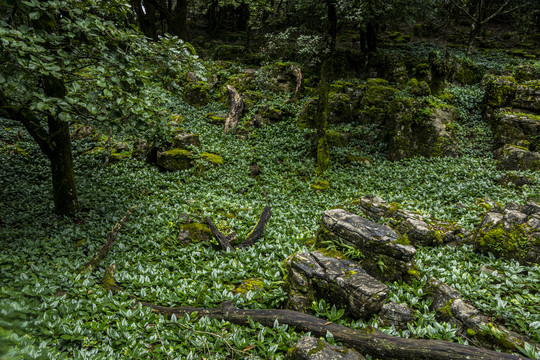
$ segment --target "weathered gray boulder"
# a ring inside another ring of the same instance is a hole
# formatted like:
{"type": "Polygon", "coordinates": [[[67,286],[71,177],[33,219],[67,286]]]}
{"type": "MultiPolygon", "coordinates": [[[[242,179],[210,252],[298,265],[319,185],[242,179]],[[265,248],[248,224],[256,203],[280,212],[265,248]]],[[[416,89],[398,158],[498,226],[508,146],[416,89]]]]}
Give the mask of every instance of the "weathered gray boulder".
{"type": "Polygon", "coordinates": [[[494,121],[492,125],[496,147],[498,148],[508,144],[518,145],[532,151],[536,151],[540,150],[540,117],[532,114],[518,113],[505,109],[495,113],[494,121]]]}
{"type": "Polygon", "coordinates": [[[436,220],[429,224],[423,220],[423,215],[417,212],[402,209],[397,203],[387,203],[382,198],[375,196],[364,196],[360,199],[359,204],[365,214],[369,217],[377,221],[382,217],[392,219],[389,225],[397,231],[401,236],[404,243],[406,239],[413,245],[433,246],[455,241],[460,241],[469,234],[468,232],[452,222],[436,220]]]}
{"type": "Polygon", "coordinates": [[[508,329],[502,325],[491,322],[488,317],[484,315],[472,305],[461,298],[460,292],[436,279],[432,277],[427,284],[427,290],[432,299],[431,308],[436,311],[438,320],[447,321],[458,328],[457,335],[465,338],[474,343],[480,343],[484,348],[518,351],[517,346],[523,347],[525,342],[529,342],[529,339],[508,329]]]}
{"type": "Polygon", "coordinates": [[[375,223],[367,219],[340,209],[332,209],[324,212],[319,230],[317,234],[317,244],[322,245],[329,242],[351,246],[361,251],[364,256],[361,264],[363,269],[372,276],[382,281],[394,281],[399,279],[407,281],[419,274],[414,264],[415,248],[407,244],[401,244],[399,234],[387,226],[375,223]]]}
{"type": "Polygon", "coordinates": [[[296,253],[290,256],[285,262],[288,275],[285,280],[285,285],[289,295],[287,307],[299,311],[307,311],[314,300],[323,299],[344,309],[351,316],[355,318],[367,318],[381,309],[389,293],[388,287],[368,274],[355,262],[329,257],[319,252],[310,252],[306,253],[296,253]]]}
{"type": "Polygon", "coordinates": [[[540,170],[540,152],[529,151],[525,148],[519,146],[507,144],[496,152],[496,156],[500,163],[499,164],[500,168],[507,170],[527,170],[536,171],[540,170]]]}
{"type": "Polygon", "coordinates": [[[195,164],[195,158],[188,150],[176,148],[168,151],[158,152],[157,157],[157,165],[166,170],[172,171],[185,170],[192,168],[195,164]]]}
{"type": "Polygon", "coordinates": [[[306,336],[299,339],[297,343],[288,351],[285,359],[288,360],[361,360],[366,358],[357,352],[357,351],[340,346],[330,344],[324,340],[306,336]]]}
{"type": "Polygon", "coordinates": [[[503,209],[495,208],[485,214],[482,220],[469,241],[474,245],[476,250],[480,252],[490,252],[498,256],[513,258],[523,262],[534,264],[540,264],[540,204],[533,202],[529,202],[524,207],[511,203],[503,209]]]}
{"type": "Polygon", "coordinates": [[[199,135],[195,134],[187,133],[179,133],[174,137],[173,142],[173,148],[187,149],[190,146],[199,147],[200,145],[199,135]]]}
{"type": "Polygon", "coordinates": [[[381,325],[386,326],[391,326],[393,325],[397,328],[402,329],[406,329],[408,323],[412,323],[414,319],[412,311],[409,307],[403,304],[394,303],[393,301],[388,303],[384,304],[379,314],[379,321],[381,325]]]}
{"type": "Polygon", "coordinates": [[[444,103],[436,104],[419,102],[408,98],[394,100],[392,105],[393,111],[386,124],[386,131],[388,135],[388,155],[390,159],[395,160],[417,156],[431,157],[454,156],[457,151],[457,141],[454,132],[454,123],[457,118],[457,113],[453,106],[444,103]]]}

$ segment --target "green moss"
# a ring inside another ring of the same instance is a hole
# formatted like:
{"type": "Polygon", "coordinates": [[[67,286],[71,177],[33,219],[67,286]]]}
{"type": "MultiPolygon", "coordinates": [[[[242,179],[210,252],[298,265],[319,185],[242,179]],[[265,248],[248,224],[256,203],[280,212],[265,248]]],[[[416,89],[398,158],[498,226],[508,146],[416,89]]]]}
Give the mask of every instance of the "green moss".
{"type": "Polygon", "coordinates": [[[483,326],[481,330],[477,331],[477,338],[484,342],[497,346],[500,350],[511,350],[516,351],[518,350],[515,343],[509,341],[507,335],[502,333],[496,324],[489,323],[483,326]]]}
{"type": "Polygon", "coordinates": [[[419,270],[415,269],[408,269],[407,272],[410,276],[417,278],[419,278],[421,274],[419,270]]]}
{"type": "Polygon", "coordinates": [[[309,351],[307,354],[308,359],[311,355],[312,355],[316,354],[322,351],[325,347],[325,343],[320,339],[318,339],[317,346],[309,351]]]}
{"type": "Polygon", "coordinates": [[[467,330],[467,334],[470,336],[475,336],[476,334],[476,332],[472,329],[468,328],[467,330]]]}
{"type": "Polygon", "coordinates": [[[330,185],[328,181],[318,180],[313,184],[312,183],[311,187],[314,191],[318,191],[319,192],[324,191],[330,187],[330,185]]]}
{"type": "Polygon", "coordinates": [[[215,154],[204,152],[200,154],[201,158],[202,159],[210,163],[215,165],[219,165],[224,163],[224,159],[220,156],[215,154]]]}
{"type": "Polygon", "coordinates": [[[515,258],[519,260],[523,259],[530,249],[529,240],[523,225],[514,225],[510,231],[507,231],[500,225],[484,233],[480,233],[475,240],[476,246],[482,250],[490,251],[497,255],[515,258]]]}
{"type": "Polygon", "coordinates": [[[168,156],[175,157],[184,157],[184,156],[188,157],[192,156],[190,152],[189,151],[184,149],[177,148],[175,149],[169,150],[164,152],[164,154],[167,154],[168,156]]]}
{"type": "Polygon", "coordinates": [[[209,102],[210,98],[210,90],[208,85],[204,82],[200,81],[194,82],[187,82],[184,86],[184,93],[183,91],[184,98],[188,103],[194,106],[199,107],[205,105],[209,102]]]}
{"type": "Polygon", "coordinates": [[[245,294],[249,291],[252,291],[264,288],[264,281],[260,279],[254,278],[256,279],[249,279],[245,280],[236,288],[234,289],[234,293],[245,294]]]}
{"type": "Polygon", "coordinates": [[[515,96],[516,82],[514,78],[510,76],[502,76],[498,77],[494,76],[489,76],[486,81],[484,101],[485,104],[494,107],[498,107],[511,106],[515,96]]]}
{"type": "Polygon", "coordinates": [[[451,306],[454,300],[455,299],[450,299],[445,305],[444,307],[437,309],[437,312],[446,317],[454,317],[454,316],[451,310],[451,306]]]}
{"type": "Polygon", "coordinates": [[[400,235],[396,241],[397,244],[406,245],[411,245],[411,243],[409,239],[407,234],[402,234],[404,235],[400,235]]]}

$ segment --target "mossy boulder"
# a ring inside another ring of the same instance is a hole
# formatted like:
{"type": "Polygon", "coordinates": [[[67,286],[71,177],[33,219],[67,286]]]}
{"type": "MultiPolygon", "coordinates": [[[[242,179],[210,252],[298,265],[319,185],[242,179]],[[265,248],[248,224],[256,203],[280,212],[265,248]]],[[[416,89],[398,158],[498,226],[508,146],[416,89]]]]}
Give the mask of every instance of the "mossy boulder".
{"type": "Polygon", "coordinates": [[[347,132],[341,132],[333,130],[327,130],[326,133],[328,141],[328,145],[332,147],[343,147],[347,146],[350,142],[352,138],[352,134],[351,134],[347,132]]]}
{"type": "Polygon", "coordinates": [[[204,152],[200,154],[201,159],[208,163],[212,164],[213,165],[221,165],[224,163],[224,159],[221,156],[214,154],[206,152],[204,152]]]}
{"type": "Polygon", "coordinates": [[[160,152],[157,153],[157,165],[161,167],[162,169],[171,171],[186,170],[191,168],[195,165],[195,161],[196,157],[192,155],[190,151],[183,149],[178,148],[174,149],[160,152]]]}
{"type": "Polygon", "coordinates": [[[495,144],[497,148],[509,144],[521,146],[533,151],[540,151],[540,116],[526,113],[512,111],[512,109],[505,108],[495,112],[494,120],[492,124],[494,135],[495,144]]]}
{"type": "Polygon", "coordinates": [[[505,170],[523,170],[540,171],[540,152],[529,151],[527,148],[515,145],[508,144],[497,150],[496,157],[499,161],[499,167],[505,170]]]}
{"type": "Polygon", "coordinates": [[[386,130],[388,141],[388,155],[390,159],[395,160],[417,156],[431,157],[454,156],[457,151],[457,142],[454,130],[454,124],[457,119],[457,113],[454,107],[437,98],[430,97],[422,99],[398,98],[393,100],[391,106],[393,114],[386,123],[386,130]]]}
{"type": "Polygon", "coordinates": [[[405,244],[409,243],[413,245],[434,246],[445,244],[451,242],[459,242],[468,235],[467,231],[459,226],[454,222],[432,219],[429,223],[423,220],[424,216],[420,213],[404,209],[398,203],[388,203],[378,196],[364,196],[360,199],[354,202],[360,207],[365,215],[378,222],[382,218],[390,219],[388,225],[398,232],[399,236],[397,241],[405,244]]]}
{"type": "Polygon", "coordinates": [[[190,104],[194,106],[199,107],[206,105],[210,100],[210,89],[207,83],[201,81],[191,82],[187,81],[184,85],[183,96],[186,101],[190,104]]]}
{"type": "Polygon", "coordinates": [[[449,80],[455,83],[462,85],[471,85],[479,83],[482,80],[484,73],[480,67],[475,63],[471,60],[467,58],[454,58],[451,63],[450,67],[451,65],[449,80]]]}
{"type": "Polygon", "coordinates": [[[248,279],[241,282],[233,291],[234,293],[241,294],[245,294],[251,291],[253,292],[264,288],[264,282],[263,280],[258,278],[253,278],[255,279],[248,279]]]}
{"type": "Polygon", "coordinates": [[[285,265],[287,272],[287,276],[285,280],[285,288],[289,295],[287,304],[288,308],[299,311],[308,311],[313,301],[323,299],[327,302],[343,308],[348,315],[355,318],[368,318],[373,314],[380,311],[389,293],[388,287],[371,276],[362,269],[358,263],[326,256],[319,252],[295,253],[285,260],[285,265]]]}
{"type": "Polygon", "coordinates": [[[220,126],[224,126],[227,115],[226,113],[209,113],[205,116],[205,120],[209,123],[213,125],[220,126]]]}
{"type": "Polygon", "coordinates": [[[176,134],[173,140],[173,147],[176,148],[186,149],[192,146],[195,147],[199,147],[200,145],[199,135],[190,133],[178,133],[180,134],[176,134]]]}
{"type": "Polygon", "coordinates": [[[540,204],[534,202],[530,202],[523,207],[515,204],[510,204],[503,209],[494,208],[490,212],[486,213],[478,227],[469,241],[474,245],[477,251],[485,253],[490,252],[498,256],[513,258],[519,261],[534,264],[540,264],[540,204]]]}
{"type": "Polygon", "coordinates": [[[211,231],[207,224],[199,223],[184,223],[179,225],[179,231],[177,237],[180,244],[185,245],[189,244],[191,242],[207,242],[214,238],[211,231]]]}
{"type": "Polygon", "coordinates": [[[327,190],[330,186],[329,182],[328,181],[318,180],[316,182],[311,185],[312,190],[316,191],[317,192],[321,192],[327,190]]]}
{"type": "Polygon", "coordinates": [[[317,246],[324,246],[329,243],[334,243],[337,247],[344,244],[362,252],[364,259],[361,263],[362,267],[367,273],[381,281],[393,281],[398,280],[409,281],[415,277],[414,270],[417,270],[414,262],[415,248],[410,245],[399,244],[399,234],[387,226],[375,223],[367,219],[340,209],[332,209],[324,212],[316,241],[317,246]]]}
{"type": "Polygon", "coordinates": [[[406,83],[405,88],[407,91],[413,95],[418,96],[427,96],[431,95],[431,91],[427,82],[425,81],[419,81],[415,78],[412,78],[406,83]]]}

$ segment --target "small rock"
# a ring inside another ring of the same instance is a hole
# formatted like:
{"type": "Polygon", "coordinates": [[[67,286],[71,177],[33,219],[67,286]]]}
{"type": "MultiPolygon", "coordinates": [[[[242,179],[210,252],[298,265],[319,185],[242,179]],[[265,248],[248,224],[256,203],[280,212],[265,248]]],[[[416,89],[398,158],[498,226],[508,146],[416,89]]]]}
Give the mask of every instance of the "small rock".
{"type": "Polygon", "coordinates": [[[413,316],[412,311],[407,305],[391,302],[387,303],[383,306],[379,315],[379,319],[384,326],[389,326],[393,325],[397,328],[402,329],[407,329],[407,324],[413,322],[413,316]]]}
{"type": "Polygon", "coordinates": [[[340,346],[330,344],[324,340],[306,336],[299,339],[297,343],[288,351],[285,359],[288,360],[361,360],[366,358],[357,352],[357,351],[340,346]]]}
{"type": "Polygon", "coordinates": [[[173,147],[176,148],[186,149],[190,146],[199,147],[200,143],[199,136],[195,134],[187,133],[181,133],[176,135],[173,141],[173,147]]]}

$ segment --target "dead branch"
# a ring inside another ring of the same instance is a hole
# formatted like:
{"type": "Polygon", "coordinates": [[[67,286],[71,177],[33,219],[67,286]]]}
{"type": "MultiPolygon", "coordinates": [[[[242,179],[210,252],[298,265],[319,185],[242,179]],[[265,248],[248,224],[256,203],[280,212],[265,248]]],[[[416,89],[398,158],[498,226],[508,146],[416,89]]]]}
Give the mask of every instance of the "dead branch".
{"type": "Polygon", "coordinates": [[[107,233],[106,241],[97,254],[82,267],[78,272],[80,274],[88,274],[92,272],[98,266],[111,250],[115,242],[117,234],[126,223],[133,212],[136,209],[137,205],[133,205],[122,219],[112,227],[111,231],[107,233]]]}
{"type": "Polygon", "coordinates": [[[265,229],[266,225],[269,220],[271,216],[271,209],[269,206],[265,206],[257,224],[255,226],[244,241],[238,246],[239,249],[251,246],[264,234],[265,229]]]}
{"type": "Polygon", "coordinates": [[[373,357],[387,359],[401,359],[406,360],[413,359],[436,360],[463,360],[467,359],[486,360],[500,359],[527,360],[528,358],[450,342],[431,339],[411,339],[394,337],[383,333],[371,327],[360,330],[354,330],[344,326],[335,324],[313,316],[296,311],[279,309],[275,310],[246,310],[235,308],[231,301],[223,302],[220,308],[209,309],[186,306],[173,308],[160,306],[144,302],[140,302],[144,306],[151,307],[153,312],[165,315],[170,318],[173,314],[180,319],[184,314],[196,312],[199,317],[205,316],[245,326],[250,317],[254,322],[258,322],[265,326],[272,327],[276,320],[280,323],[295,327],[296,331],[311,332],[314,336],[325,337],[328,331],[333,335],[335,340],[342,342],[346,346],[352,348],[363,354],[368,354],[373,357]]]}
{"type": "Polygon", "coordinates": [[[209,226],[212,233],[218,242],[221,246],[223,250],[228,250],[226,249],[234,250],[233,246],[230,243],[229,239],[217,229],[217,228],[211,221],[209,217],[206,217],[206,222],[209,226]]]}
{"type": "Polygon", "coordinates": [[[225,121],[225,125],[224,130],[227,133],[231,131],[238,123],[240,119],[241,114],[243,110],[243,102],[242,98],[234,86],[227,85],[227,91],[228,89],[231,104],[230,108],[229,113],[225,121]]]}
{"type": "Polygon", "coordinates": [[[236,246],[231,245],[229,237],[220,232],[217,228],[212,222],[209,217],[206,217],[206,222],[209,226],[212,233],[224,251],[228,249],[233,250],[245,248],[254,245],[257,240],[262,237],[264,233],[266,225],[271,216],[271,208],[267,205],[263,210],[258,222],[246,238],[240,245],[236,246]]]}

